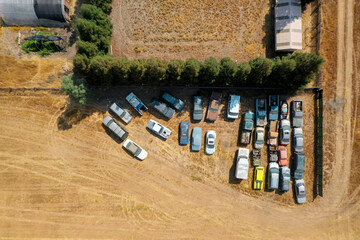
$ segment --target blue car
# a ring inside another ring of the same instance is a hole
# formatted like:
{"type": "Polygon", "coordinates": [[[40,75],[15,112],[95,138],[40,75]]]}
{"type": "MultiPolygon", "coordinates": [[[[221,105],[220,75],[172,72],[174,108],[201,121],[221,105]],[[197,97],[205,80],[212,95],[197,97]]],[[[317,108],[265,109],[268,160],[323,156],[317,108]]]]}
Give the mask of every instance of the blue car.
{"type": "Polygon", "coordinates": [[[176,110],[181,111],[184,107],[185,105],[183,101],[177,98],[176,98],[170,94],[166,92],[164,92],[162,96],[162,100],[163,99],[175,108],[176,110]]]}
{"type": "Polygon", "coordinates": [[[179,141],[181,145],[187,145],[189,142],[189,122],[187,121],[182,121],[180,124],[179,137],[179,141]]]}
{"type": "Polygon", "coordinates": [[[192,151],[200,151],[201,147],[202,139],[202,128],[200,127],[194,127],[192,132],[192,136],[191,147],[192,151]]]}

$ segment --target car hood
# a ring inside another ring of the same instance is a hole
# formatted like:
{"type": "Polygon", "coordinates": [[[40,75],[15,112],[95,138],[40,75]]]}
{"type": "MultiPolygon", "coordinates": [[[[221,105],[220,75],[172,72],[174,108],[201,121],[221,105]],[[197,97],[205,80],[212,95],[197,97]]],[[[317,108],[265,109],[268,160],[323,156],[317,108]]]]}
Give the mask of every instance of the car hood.
{"type": "Polygon", "coordinates": [[[143,160],[146,158],[148,154],[147,151],[146,152],[143,148],[142,151],[138,154],[140,155],[136,156],[138,159],[143,160]]]}

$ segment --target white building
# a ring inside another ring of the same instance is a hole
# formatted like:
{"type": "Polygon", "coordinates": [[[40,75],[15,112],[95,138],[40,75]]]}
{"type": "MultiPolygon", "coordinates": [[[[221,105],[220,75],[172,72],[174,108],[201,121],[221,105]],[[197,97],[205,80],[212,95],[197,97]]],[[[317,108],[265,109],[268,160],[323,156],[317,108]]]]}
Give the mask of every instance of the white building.
{"type": "Polygon", "coordinates": [[[292,52],[298,49],[302,49],[302,35],[301,0],[276,0],[275,11],[275,51],[288,51],[292,52]]]}
{"type": "Polygon", "coordinates": [[[61,27],[66,26],[70,18],[69,15],[70,0],[0,0],[0,15],[2,19],[6,25],[33,26],[61,27]]]}

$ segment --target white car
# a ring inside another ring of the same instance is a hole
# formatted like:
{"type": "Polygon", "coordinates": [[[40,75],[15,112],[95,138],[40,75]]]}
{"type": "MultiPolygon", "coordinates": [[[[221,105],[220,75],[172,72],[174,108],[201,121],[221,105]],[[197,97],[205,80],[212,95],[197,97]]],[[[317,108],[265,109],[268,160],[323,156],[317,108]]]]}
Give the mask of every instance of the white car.
{"type": "Polygon", "coordinates": [[[132,140],[128,139],[124,142],[123,147],[125,149],[135,157],[139,159],[139,160],[143,160],[147,157],[148,153],[142,148],[134,142],[132,140]]]}
{"type": "Polygon", "coordinates": [[[264,145],[264,127],[257,127],[255,131],[254,146],[255,149],[262,149],[264,145]]]}
{"type": "Polygon", "coordinates": [[[146,127],[156,134],[166,140],[169,136],[171,134],[171,130],[170,130],[161,124],[151,119],[146,127]]]}
{"type": "Polygon", "coordinates": [[[293,141],[293,147],[295,152],[303,152],[304,150],[304,143],[303,132],[302,128],[294,128],[293,133],[294,134],[293,141]]]}
{"type": "Polygon", "coordinates": [[[216,134],[216,132],[212,130],[211,130],[206,133],[206,139],[205,150],[206,154],[207,154],[211,155],[215,153],[216,134]]]}
{"type": "Polygon", "coordinates": [[[303,179],[296,179],[295,182],[295,191],[296,199],[298,204],[302,204],[306,202],[306,195],[305,188],[305,184],[303,179]]]}
{"type": "Polygon", "coordinates": [[[240,100],[240,96],[238,95],[229,95],[228,105],[227,112],[227,118],[230,119],[237,119],[239,116],[240,100]]]}
{"type": "Polygon", "coordinates": [[[239,148],[238,151],[237,157],[237,161],[235,173],[235,178],[240,179],[246,179],[248,178],[249,162],[249,149],[243,148],[239,148]]]}

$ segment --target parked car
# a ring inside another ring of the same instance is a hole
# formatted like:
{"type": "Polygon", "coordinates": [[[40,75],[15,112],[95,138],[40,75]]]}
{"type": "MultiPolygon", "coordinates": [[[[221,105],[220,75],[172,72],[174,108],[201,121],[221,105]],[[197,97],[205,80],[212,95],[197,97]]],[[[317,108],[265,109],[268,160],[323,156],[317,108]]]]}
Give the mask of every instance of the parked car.
{"type": "Polygon", "coordinates": [[[170,94],[166,92],[165,91],[162,95],[162,99],[163,99],[171,105],[177,110],[180,111],[184,108],[185,104],[183,101],[177,98],[176,98],[170,94]]]}
{"type": "Polygon", "coordinates": [[[279,116],[279,96],[277,95],[270,95],[269,98],[269,121],[271,121],[278,120],[279,116]]]}
{"type": "Polygon", "coordinates": [[[255,115],[253,112],[249,111],[248,111],[246,112],[245,112],[242,124],[241,140],[240,141],[241,144],[248,144],[251,142],[251,138],[253,129],[255,115]]]}
{"type": "Polygon", "coordinates": [[[200,127],[194,127],[192,132],[192,136],[191,147],[192,151],[200,151],[202,142],[202,128],[200,127]]]}
{"type": "Polygon", "coordinates": [[[239,148],[238,151],[237,156],[237,160],[235,174],[235,178],[240,179],[246,179],[248,178],[249,162],[249,149],[243,148],[239,148]]]}
{"type": "Polygon", "coordinates": [[[153,107],[159,112],[167,118],[170,119],[174,116],[175,112],[175,110],[170,107],[169,107],[164,103],[155,99],[151,102],[151,106],[153,107]]]}
{"type": "Polygon", "coordinates": [[[263,189],[263,185],[265,172],[264,167],[259,166],[255,168],[254,177],[254,187],[253,185],[254,190],[261,190],[263,189]]]}
{"type": "Polygon", "coordinates": [[[227,118],[230,119],[237,119],[239,117],[240,107],[240,96],[238,95],[229,95],[228,105],[227,112],[227,118]]]}
{"type": "Polygon", "coordinates": [[[185,121],[182,121],[179,126],[179,143],[182,145],[187,145],[189,142],[189,122],[185,121]]]}
{"type": "Polygon", "coordinates": [[[277,146],[278,144],[278,140],[279,130],[278,132],[279,127],[278,120],[277,120],[270,121],[270,124],[268,124],[268,133],[267,144],[273,146],[277,146]]]}
{"type": "Polygon", "coordinates": [[[269,166],[267,177],[269,178],[267,180],[268,184],[268,189],[278,189],[279,183],[279,167],[278,163],[274,162],[270,162],[268,166],[269,166]]]}
{"type": "Polygon", "coordinates": [[[133,116],[119,104],[118,103],[114,103],[110,106],[110,110],[115,114],[123,121],[127,124],[133,119],[133,116]]]}
{"type": "Polygon", "coordinates": [[[293,158],[293,162],[292,160],[293,165],[291,169],[292,170],[292,174],[294,179],[301,179],[304,177],[305,163],[305,154],[303,153],[294,153],[293,158]]]}
{"type": "Polygon", "coordinates": [[[304,150],[304,143],[303,132],[302,128],[294,128],[293,131],[294,136],[293,137],[293,144],[294,152],[303,152],[304,150]]]}
{"type": "Polygon", "coordinates": [[[257,149],[253,149],[252,152],[252,162],[253,166],[260,166],[261,162],[261,150],[257,149]]]}
{"type": "Polygon", "coordinates": [[[264,145],[264,128],[262,127],[256,127],[255,131],[254,146],[255,149],[262,149],[264,145]]]}
{"type": "Polygon", "coordinates": [[[167,128],[161,124],[157,122],[156,121],[151,119],[146,127],[156,134],[166,140],[169,136],[171,134],[171,130],[167,128]]]}
{"type": "Polygon", "coordinates": [[[103,125],[109,129],[111,131],[118,137],[122,140],[125,140],[128,135],[129,134],[127,130],[120,125],[117,121],[110,116],[106,116],[103,120],[103,125]]]}
{"type": "Polygon", "coordinates": [[[216,132],[212,130],[211,130],[206,133],[206,141],[205,150],[206,154],[208,154],[210,155],[215,153],[216,135],[216,132]]]}
{"type": "Polygon", "coordinates": [[[287,101],[281,101],[280,115],[280,119],[288,119],[289,109],[287,101]]]}
{"type": "Polygon", "coordinates": [[[126,98],[126,99],[135,110],[141,115],[144,113],[141,111],[145,111],[149,109],[148,108],[135,94],[131,92],[126,98]]]}
{"type": "Polygon", "coordinates": [[[274,146],[270,145],[268,147],[269,157],[269,161],[272,162],[277,162],[278,160],[278,146],[274,146]]]}
{"type": "Polygon", "coordinates": [[[278,153],[279,165],[282,166],[286,166],[288,163],[287,154],[287,150],[285,146],[279,146],[278,149],[278,153]]]}
{"type": "Polygon", "coordinates": [[[124,142],[123,146],[124,148],[125,149],[133,156],[139,159],[139,160],[143,160],[147,157],[148,153],[142,148],[134,142],[132,140],[128,139],[124,142]]]}
{"type": "Polygon", "coordinates": [[[221,104],[222,94],[218,92],[212,92],[210,99],[208,108],[207,113],[206,120],[211,121],[216,121],[218,116],[218,112],[221,104]]]}
{"type": "Polygon", "coordinates": [[[295,100],[291,102],[292,116],[292,126],[295,127],[302,127],[303,125],[303,102],[300,100],[295,100]]]}
{"type": "Polygon", "coordinates": [[[281,120],[280,125],[280,144],[285,146],[289,144],[290,142],[290,121],[288,120],[281,120]]]}
{"type": "Polygon", "coordinates": [[[200,96],[194,96],[194,102],[193,119],[195,121],[201,121],[203,117],[203,104],[202,97],[200,96]]]}
{"type": "Polygon", "coordinates": [[[267,110],[266,99],[256,99],[256,126],[265,126],[267,123],[267,110]]]}
{"type": "Polygon", "coordinates": [[[280,170],[280,184],[279,189],[284,192],[289,191],[290,187],[290,169],[287,167],[281,167],[280,170]]]}
{"type": "Polygon", "coordinates": [[[299,179],[295,180],[295,191],[296,199],[298,204],[302,204],[306,202],[306,197],[305,184],[303,179],[299,179]]]}

